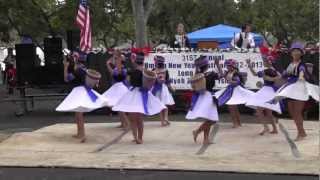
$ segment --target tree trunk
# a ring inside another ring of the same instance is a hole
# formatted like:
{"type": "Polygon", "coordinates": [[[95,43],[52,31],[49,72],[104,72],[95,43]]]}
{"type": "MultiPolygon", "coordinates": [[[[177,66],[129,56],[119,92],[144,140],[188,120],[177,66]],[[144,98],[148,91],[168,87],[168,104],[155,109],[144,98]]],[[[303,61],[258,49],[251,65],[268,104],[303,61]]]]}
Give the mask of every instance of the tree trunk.
{"type": "Polygon", "coordinates": [[[135,27],[136,31],[135,29],[136,41],[136,46],[140,48],[144,47],[147,43],[147,30],[145,18],[137,18],[136,20],[135,27]]]}
{"type": "Polygon", "coordinates": [[[145,7],[144,6],[144,1],[142,0],[131,0],[133,11],[135,22],[135,29],[136,43],[136,47],[139,48],[145,47],[147,44],[147,21],[149,16],[151,12],[151,9],[153,4],[153,0],[148,0],[145,7]]]}

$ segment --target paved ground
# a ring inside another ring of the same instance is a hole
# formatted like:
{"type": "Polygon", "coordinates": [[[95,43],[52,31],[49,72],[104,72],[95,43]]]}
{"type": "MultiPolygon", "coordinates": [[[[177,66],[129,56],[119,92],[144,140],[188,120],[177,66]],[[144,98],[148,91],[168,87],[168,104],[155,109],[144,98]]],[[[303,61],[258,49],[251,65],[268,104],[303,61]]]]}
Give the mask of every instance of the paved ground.
{"type": "Polygon", "coordinates": [[[316,176],[298,175],[261,174],[235,173],[206,172],[188,171],[169,171],[139,170],[133,170],[89,169],[61,168],[0,168],[0,180],[68,180],[136,180],[210,180],[214,179],[221,180],[316,180],[320,179],[316,176]]]}
{"type": "MultiPolygon", "coordinates": [[[[0,144],[0,165],[5,166],[39,167],[39,166],[50,167],[108,168],[117,169],[141,169],[176,170],[221,171],[261,173],[306,174],[318,174],[320,165],[318,157],[319,153],[319,132],[315,122],[304,123],[308,134],[308,139],[296,143],[299,158],[294,156],[288,143],[283,134],[260,136],[255,132],[261,127],[255,124],[245,124],[242,128],[232,129],[230,123],[220,123],[220,128],[214,140],[215,144],[208,146],[203,146],[199,143],[195,144],[192,139],[191,131],[198,126],[200,122],[172,122],[170,127],[160,127],[159,122],[145,122],[144,145],[137,145],[131,142],[132,138],[131,133],[115,128],[116,123],[93,123],[87,124],[87,143],[82,143],[71,137],[75,130],[75,124],[58,124],[46,127],[32,132],[16,133],[0,144]]],[[[280,121],[291,136],[295,136],[294,124],[289,121],[280,121]]],[[[198,140],[201,141],[201,135],[198,140]]]]}
{"type": "MultiPolygon", "coordinates": [[[[298,175],[294,173],[290,175],[268,174],[252,174],[228,172],[222,173],[218,172],[206,171],[199,172],[195,171],[183,171],[135,170],[121,170],[117,169],[113,170],[99,169],[80,169],[82,170],[71,168],[36,168],[2,167],[0,170],[0,179],[85,179],[105,179],[105,177],[110,177],[110,179],[181,179],[210,179],[214,178],[225,179],[232,179],[236,178],[243,179],[311,179],[317,179],[317,176],[298,175]]],[[[49,102],[39,102],[37,103],[34,111],[19,118],[14,115],[16,108],[13,104],[8,102],[4,103],[0,103],[0,142],[19,136],[19,134],[13,135],[15,133],[24,133],[34,131],[44,127],[59,123],[73,123],[73,116],[69,113],[58,113],[53,111],[54,107],[60,102],[57,101],[53,101],[49,102]]],[[[88,123],[104,123],[103,126],[110,126],[111,130],[116,124],[106,124],[112,122],[117,122],[118,118],[115,116],[107,116],[100,112],[97,114],[89,114],[85,117],[88,123]]],[[[246,124],[253,124],[257,123],[256,118],[251,113],[242,115],[242,121],[246,124]]],[[[292,154],[289,147],[282,134],[281,135],[281,140],[284,141],[283,146],[288,157],[292,158],[292,154]]],[[[183,113],[170,116],[173,121],[181,122],[185,121],[183,113]]],[[[230,116],[226,113],[221,113],[220,118],[221,122],[230,122],[230,116]]],[[[258,126],[257,128],[250,129],[250,133],[253,137],[260,130],[258,126]]],[[[291,136],[294,136],[295,130],[291,127],[287,127],[291,136]]],[[[6,96],[3,92],[3,88],[0,87],[0,99],[6,96]]],[[[149,121],[153,121],[158,120],[158,117],[152,117],[147,119],[149,121]]],[[[71,129],[75,126],[72,124],[66,125],[71,129]]],[[[198,144],[193,153],[199,149],[200,145],[198,144]]],[[[298,150],[306,149],[298,145],[298,150]]],[[[313,158],[316,160],[311,162],[318,161],[318,155],[313,158]]],[[[236,144],[245,146],[247,145],[236,142],[236,144]]],[[[305,163],[302,159],[295,161],[305,163]]],[[[108,152],[108,147],[107,150],[103,150],[104,153],[108,152]]],[[[190,138],[189,137],[185,140],[189,142],[190,138]]],[[[167,134],[173,134],[170,130],[167,134]]],[[[316,120],[311,118],[311,122],[316,120]]],[[[310,167],[311,171],[315,170],[311,167],[310,167]]],[[[72,130],[66,133],[70,133],[74,130],[72,130]]],[[[208,150],[213,147],[209,146],[208,150]]],[[[317,128],[320,126],[313,126],[317,128]]]]}

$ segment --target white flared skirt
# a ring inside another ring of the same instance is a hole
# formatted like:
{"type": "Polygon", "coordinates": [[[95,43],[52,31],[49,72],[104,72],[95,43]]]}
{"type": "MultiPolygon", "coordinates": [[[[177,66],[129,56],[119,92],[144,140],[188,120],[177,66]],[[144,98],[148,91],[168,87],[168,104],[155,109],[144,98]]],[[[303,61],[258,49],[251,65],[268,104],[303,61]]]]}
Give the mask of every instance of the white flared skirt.
{"type": "Polygon", "coordinates": [[[259,107],[269,109],[276,112],[281,113],[280,103],[278,102],[275,104],[271,104],[270,101],[274,98],[276,93],[274,89],[272,87],[268,86],[263,86],[260,90],[253,94],[247,101],[246,106],[253,108],[255,108],[259,107]]]}
{"type": "Polygon", "coordinates": [[[162,90],[157,92],[156,93],[155,95],[163,104],[168,105],[174,105],[175,103],[171,93],[170,92],[166,84],[163,84],[162,86],[162,90]]]}
{"type": "Polygon", "coordinates": [[[218,121],[219,120],[218,115],[217,107],[215,103],[213,101],[212,95],[209,91],[205,91],[204,93],[199,95],[199,97],[194,106],[192,110],[189,110],[185,118],[190,120],[193,119],[202,118],[208,120],[214,121],[218,121]]]}
{"type": "MultiPolygon", "coordinates": [[[[240,86],[236,86],[233,90],[232,97],[224,104],[231,105],[246,104],[249,98],[250,99],[254,94],[255,93],[251,91],[240,86]]],[[[224,92],[227,88],[224,88],[220,90],[216,92],[215,92],[214,96],[218,99],[224,92]]]]}
{"type": "Polygon", "coordinates": [[[304,101],[308,101],[309,97],[312,97],[314,100],[319,101],[319,86],[314,85],[303,80],[298,80],[298,81],[292,84],[286,86],[284,85],[277,90],[274,100],[278,101],[282,99],[288,98],[296,100],[304,101]]]}
{"type": "Polygon", "coordinates": [[[117,104],[120,99],[129,91],[128,87],[123,84],[123,82],[118,82],[114,84],[113,84],[109,89],[102,94],[105,98],[107,98],[109,102],[109,106],[112,107],[117,104]]]}
{"type": "Polygon", "coordinates": [[[142,97],[142,93],[140,92],[139,88],[134,88],[133,90],[129,90],[118,102],[112,109],[114,111],[137,113],[141,113],[147,115],[154,115],[159,113],[164,109],[166,109],[166,106],[157,98],[149,91],[148,92],[148,98],[147,105],[148,113],[146,113],[144,109],[142,97]]]}
{"type": "Polygon", "coordinates": [[[87,92],[87,91],[84,86],[78,86],[72,89],[72,90],[64,100],[60,103],[56,109],[56,111],[67,112],[89,112],[102,107],[110,105],[108,103],[108,99],[104,97],[96,91],[92,90],[94,94],[98,97],[96,101],[94,102],[92,101],[87,92]]]}

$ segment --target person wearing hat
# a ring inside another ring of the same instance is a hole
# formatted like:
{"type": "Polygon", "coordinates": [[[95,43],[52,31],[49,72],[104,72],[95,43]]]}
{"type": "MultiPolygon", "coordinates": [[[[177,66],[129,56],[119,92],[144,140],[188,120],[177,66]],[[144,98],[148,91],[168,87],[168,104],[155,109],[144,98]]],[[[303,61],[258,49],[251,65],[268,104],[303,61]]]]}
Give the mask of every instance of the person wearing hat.
{"type": "Polygon", "coordinates": [[[74,52],[72,56],[68,56],[69,60],[64,59],[64,72],[65,82],[72,83],[74,87],[64,100],[57,106],[56,111],[63,112],[75,112],[75,119],[77,126],[77,134],[72,137],[79,139],[81,143],[86,141],[84,121],[84,113],[89,112],[94,110],[108,105],[108,100],[93,89],[93,88],[97,86],[101,77],[100,73],[94,70],[85,68],[83,64],[84,56],[80,56],[80,53],[74,52]],[[74,67],[69,67],[71,61],[74,61],[74,67]]]}
{"type": "MultiPolygon", "coordinates": [[[[119,100],[129,91],[129,84],[127,80],[127,71],[125,67],[124,66],[125,57],[121,54],[120,50],[116,50],[113,56],[106,63],[108,70],[110,73],[113,81],[113,85],[106,91],[102,94],[105,97],[109,100],[109,104],[111,108],[116,105],[119,100]],[[114,60],[115,64],[113,62],[114,60]]],[[[129,121],[127,115],[123,112],[119,112],[120,119],[121,125],[118,127],[126,129],[129,128],[129,121]]]]}
{"type": "MultiPolygon", "coordinates": [[[[167,69],[166,71],[165,65],[165,61],[164,57],[160,56],[155,56],[154,59],[155,64],[156,68],[152,70],[157,74],[157,79],[152,89],[152,94],[158,98],[163,104],[167,106],[174,105],[175,103],[173,98],[169,90],[174,91],[172,87],[171,88],[169,73],[167,69]]],[[[161,124],[162,126],[166,126],[170,125],[170,123],[168,117],[168,107],[160,112],[160,116],[161,124]]]]}
{"type": "Polygon", "coordinates": [[[260,90],[255,93],[251,97],[246,103],[246,106],[256,109],[256,114],[263,125],[263,130],[258,134],[263,135],[266,133],[276,134],[278,133],[276,123],[276,119],[271,112],[274,111],[280,114],[282,113],[279,102],[275,104],[268,103],[273,99],[276,91],[279,88],[275,86],[275,81],[280,78],[281,74],[275,70],[275,69],[272,65],[273,60],[274,60],[273,56],[269,55],[262,55],[264,65],[265,69],[261,71],[256,72],[253,68],[250,59],[247,60],[248,66],[252,74],[264,79],[264,83],[260,90]],[[268,123],[271,123],[272,127],[272,131],[269,130],[268,123]]]}
{"type": "Polygon", "coordinates": [[[245,80],[244,74],[240,72],[237,66],[236,60],[232,59],[228,59],[226,60],[225,61],[225,66],[227,67],[227,71],[223,73],[221,68],[218,64],[219,76],[221,78],[225,78],[227,83],[228,83],[227,87],[220,90],[216,92],[215,93],[214,95],[218,102],[218,105],[221,106],[226,104],[227,105],[232,118],[233,124],[233,128],[237,128],[241,126],[240,115],[237,105],[244,104],[246,104],[248,99],[252,98],[250,97],[254,94],[253,92],[249,90],[244,88],[245,80]]]}
{"type": "Polygon", "coordinates": [[[311,96],[314,100],[319,101],[319,86],[314,85],[308,82],[309,74],[304,63],[302,63],[301,58],[304,53],[303,46],[300,42],[296,42],[291,45],[290,49],[290,53],[292,58],[292,61],[287,68],[283,73],[282,76],[287,79],[287,82],[277,90],[275,97],[273,101],[275,103],[282,99],[288,99],[288,110],[290,115],[295,122],[297,129],[298,133],[297,134],[296,141],[303,140],[307,135],[303,126],[303,114],[305,103],[311,96]]]}
{"type": "Polygon", "coordinates": [[[150,90],[154,83],[156,79],[156,75],[154,72],[144,69],[144,54],[145,53],[141,52],[136,54],[133,53],[131,56],[131,60],[133,64],[134,68],[129,74],[131,88],[117,103],[112,109],[114,111],[127,112],[129,118],[134,140],[132,141],[138,144],[143,144],[143,139],[144,123],[142,117],[144,115],[154,115],[159,113],[167,107],[157,98],[152,94],[150,90]]]}
{"type": "Polygon", "coordinates": [[[198,91],[194,90],[193,92],[191,106],[185,118],[190,120],[195,119],[199,119],[201,118],[206,120],[196,129],[192,132],[193,134],[194,141],[197,142],[197,137],[202,131],[204,136],[203,140],[203,144],[207,144],[211,143],[209,139],[209,133],[212,126],[217,123],[219,119],[218,116],[217,106],[212,97],[213,88],[215,85],[215,80],[218,80],[218,74],[212,71],[209,71],[209,64],[207,56],[201,56],[195,60],[196,74],[195,76],[200,75],[199,77],[203,76],[205,80],[205,85],[204,89],[198,91]]]}

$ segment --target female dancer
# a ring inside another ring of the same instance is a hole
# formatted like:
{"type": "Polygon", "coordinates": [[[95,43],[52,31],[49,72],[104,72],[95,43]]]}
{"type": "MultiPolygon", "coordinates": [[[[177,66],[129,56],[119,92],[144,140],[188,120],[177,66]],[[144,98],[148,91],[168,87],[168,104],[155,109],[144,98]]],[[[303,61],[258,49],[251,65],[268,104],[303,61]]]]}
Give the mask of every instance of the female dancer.
{"type": "Polygon", "coordinates": [[[228,108],[232,118],[233,124],[233,128],[237,128],[241,126],[240,118],[240,114],[237,105],[241,104],[245,104],[249,98],[253,95],[253,92],[244,88],[243,86],[245,82],[244,83],[244,78],[236,66],[236,61],[232,59],[229,59],[225,61],[225,65],[227,68],[227,72],[223,73],[220,66],[218,66],[219,73],[219,77],[224,77],[229,85],[227,87],[216,92],[214,95],[217,99],[219,107],[225,104],[229,105],[228,106],[228,108]]]}
{"type": "MultiPolygon", "coordinates": [[[[165,60],[164,57],[160,56],[155,56],[154,59],[156,67],[153,71],[157,74],[157,78],[156,82],[153,87],[152,92],[152,94],[158,98],[164,105],[171,105],[175,104],[175,103],[171,94],[169,90],[174,91],[170,84],[170,82],[168,70],[165,69],[165,63],[164,65],[165,60]]],[[[166,126],[170,125],[170,123],[168,117],[168,107],[160,112],[160,116],[161,124],[162,126],[166,126]]]]}
{"type": "Polygon", "coordinates": [[[72,58],[75,62],[74,67],[70,68],[70,61],[64,59],[64,77],[65,81],[73,83],[75,87],[72,90],[68,95],[59,105],[56,109],[56,111],[67,112],[75,112],[75,120],[77,124],[77,134],[72,137],[79,138],[81,143],[86,141],[84,122],[84,115],[83,117],[84,112],[88,112],[102,107],[108,105],[108,101],[93,89],[99,82],[101,75],[97,71],[85,68],[84,63],[86,56],[80,57],[79,53],[74,52],[72,58]]]}
{"type": "Polygon", "coordinates": [[[303,45],[297,42],[292,44],[290,50],[292,61],[282,75],[287,79],[287,83],[280,87],[276,93],[274,101],[278,101],[285,98],[289,99],[288,100],[288,108],[290,116],[292,117],[296,125],[298,133],[295,141],[303,140],[307,135],[303,126],[303,112],[305,103],[309,98],[310,95],[314,100],[319,101],[319,86],[314,85],[308,82],[307,82],[309,78],[309,74],[304,63],[301,62],[301,58],[304,53],[303,49],[303,45]]]}
{"type": "Polygon", "coordinates": [[[152,115],[160,113],[164,109],[166,108],[160,100],[151,94],[150,90],[156,78],[156,76],[152,71],[144,70],[144,54],[139,52],[136,56],[134,53],[131,57],[132,62],[135,67],[133,71],[129,73],[130,79],[130,83],[132,87],[129,92],[124,95],[112,109],[112,110],[117,111],[126,112],[129,114],[129,118],[134,140],[133,141],[137,144],[143,144],[143,137],[144,123],[141,115],[152,115]],[[145,79],[142,78],[145,77],[145,79]]]}
{"type": "MultiPolygon", "coordinates": [[[[107,61],[106,64],[109,72],[110,72],[113,79],[113,84],[107,91],[103,93],[103,96],[107,98],[109,102],[110,107],[112,107],[117,104],[117,103],[122,97],[124,95],[129,91],[129,85],[127,79],[127,71],[124,66],[124,58],[121,54],[120,50],[116,50],[114,56],[107,61]],[[112,59],[116,60],[115,61],[115,65],[113,64],[112,59]]],[[[126,129],[129,127],[129,123],[127,115],[123,112],[118,111],[120,112],[119,113],[121,123],[122,124],[118,127],[126,129]]]]}
{"type": "Polygon", "coordinates": [[[256,109],[257,115],[259,119],[262,123],[263,125],[263,130],[258,134],[263,135],[266,133],[276,134],[278,133],[276,125],[276,120],[272,113],[272,111],[274,111],[278,113],[281,113],[280,103],[272,104],[268,102],[273,99],[275,95],[277,88],[274,84],[275,81],[280,77],[280,73],[279,73],[273,68],[272,63],[273,57],[271,56],[263,56],[263,61],[265,69],[262,71],[256,72],[251,65],[250,59],[247,60],[248,66],[252,74],[261,78],[263,78],[264,82],[264,84],[260,90],[258,91],[247,101],[246,106],[252,107],[256,109]],[[272,128],[273,128],[271,132],[270,131],[268,126],[268,122],[271,122],[272,128]]]}
{"type": "Polygon", "coordinates": [[[204,76],[206,84],[205,89],[198,91],[194,91],[192,96],[192,100],[191,107],[186,116],[186,119],[191,119],[204,118],[205,120],[199,127],[199,128],[193,131],[193,136],[195,143],[199,134],[203,131],[204,136],[203,140],[203,144],[210,144],[209,138],[209,134],[211,126],[215,124],[218,120],[218,115],[216,103],[213,101],[212,94],[213,88],[215,84],[215,80],[218,80],[218,74],[213,72],[208,71],[209,63],[208,65],[208,60],[206,56],[201,56],[195,60],[196,74],[201,75],[198,77],[204,76]]]}

